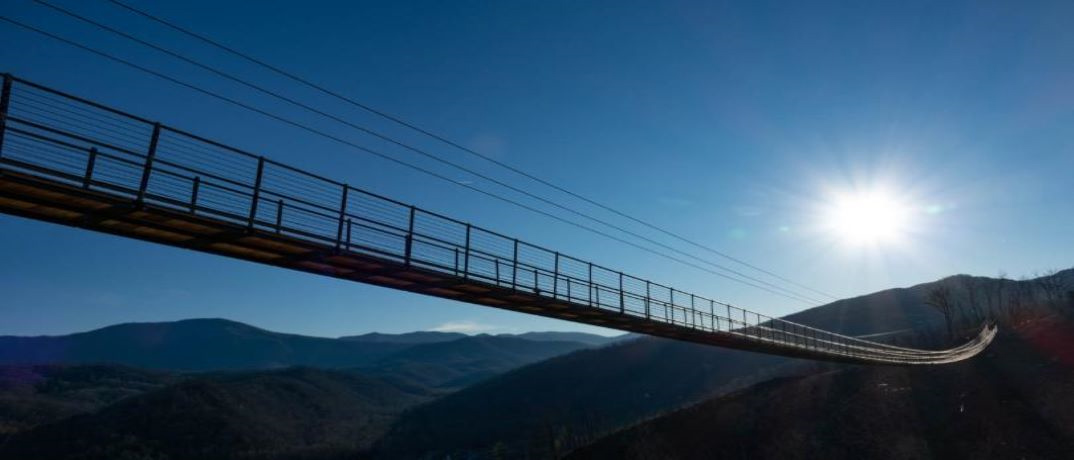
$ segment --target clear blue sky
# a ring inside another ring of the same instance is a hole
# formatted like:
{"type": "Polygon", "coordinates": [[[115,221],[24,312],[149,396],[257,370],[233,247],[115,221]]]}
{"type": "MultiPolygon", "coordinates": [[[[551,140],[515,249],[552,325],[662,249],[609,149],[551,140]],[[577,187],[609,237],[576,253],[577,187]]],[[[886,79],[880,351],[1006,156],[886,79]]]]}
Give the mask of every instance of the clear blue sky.
{"type": "MultiPolygon", "coordinates": [[[[266,2],[135,2],[141,7],[588,196],[823,291],[846,297],[960,273],[1020,275],[1074,264],[1074,26],[1074,2],[1053,2],[266,2]],[[902,211],[897,241],[857,246],[828,224],[833,197],[881,188],[900,202],[902,211]]],[[[574,324],[429,298],[0,215],[0,334],[63,334],[119,322],[225,317],[276,330],[325,336],[438,328],[496,332],[596,329],[574,324]]],[[[1,23],[1,69],[461,219],[681,288],[776,316],[807,305],[723,280],[442,183],[1,23]]],[[[3,13],[364,142],[358,134],[258,96],[189,66],[69,20],[31,2],[11,0],[3,13]]],[[[56,2],[395,135],[404,132],[101,2],[56,2]]],[[[518,178],[452,150],[406,135],[437,153],[504,179],[518,178]]],[[[428,165],[410,153],[394,150],[402,158],[428,165]]],[[[452,172],[460,181],[481,181],[452,172]]]]}

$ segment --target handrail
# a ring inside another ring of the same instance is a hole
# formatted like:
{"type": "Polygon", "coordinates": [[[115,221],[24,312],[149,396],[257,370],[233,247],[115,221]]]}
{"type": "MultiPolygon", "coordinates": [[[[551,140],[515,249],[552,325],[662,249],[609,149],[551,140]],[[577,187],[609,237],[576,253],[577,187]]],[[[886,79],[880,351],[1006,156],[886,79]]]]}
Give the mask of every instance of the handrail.
{"type": "Polygon", "coordinates": [[[764,315],[615,270],[404,203],[178,129],[5,74],[4,112],[0,114],[0,167],[78,183],[96,192],[139,197],[148,205],[158,204],[242,223],[252,230],[274,232],[339,248],[340,252],[366,254],[502,287],[585,308],[597,308],[707,334],[723,334],[782,349],[787,353],[808,351],[812,357],[849,358],[863,362],[911,364],[941,363],[970,356],[984,348],[996,331],[986,326],[977,338],[961,346],[945,350],[919,350],[870,341],[764,315]],[[113,127],[128,123],[155,132],[155,143],[145,139],[151,151],[139,152],[93,136],[102,132],[91,128],[95,111],[114,120],[113,127]],[[188,150],[203,154],[184,156],[177,149],[162,159],[155,150],[157,143],[179,140],[188,150]],[[55,102],[80,111],[78,121],[49,116],[48,104],[55,102]],[[34,151],[34,146],[60,145],[62,152],[34,151]],[[4,149],[5,136],[19,141],[17,149],[4,149]],[[81,162],[87,165],[81,176],[70,169],[81,162]],[[34,110],[28,110],[23,98],[33,101],[34,110]],[[118,162],[94,163],[98,157],[118,162]],[[230,154],[250,164],[227,159],[230,154]],[[347,195],[363,197],[348,202],[347,195]],[[49,97],[38,97],[36,92],[49,93],[49,97]],[[270,177],[272,184],[263,183],[263,177],[270,177]]]}

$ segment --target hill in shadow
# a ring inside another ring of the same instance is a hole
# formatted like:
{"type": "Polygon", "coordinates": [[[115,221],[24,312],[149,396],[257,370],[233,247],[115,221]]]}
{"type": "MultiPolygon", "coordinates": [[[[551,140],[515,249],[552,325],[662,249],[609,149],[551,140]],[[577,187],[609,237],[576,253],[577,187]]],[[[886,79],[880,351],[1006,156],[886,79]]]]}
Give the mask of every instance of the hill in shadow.
{"type": "Polygon", "coordinates": [[[293,368],[284,370],[191,377],[179,383],[125,399],[94,413],[76,416],[15,435],[0,450],[0,457],[45,459],[60,458],[98,459],[133,458],[172,458],[195,459],[240,458],[351,458],[379,437],[402,410],[434,396],[420,387],[406,387],[350,372],[328,371],[305,368],[293,368]]]}
{"type": "Polygon", "coordinates": [[[179,381],[180,377],[171,374],[120,366],[102,365],[73,366],[55,365],[27,365],[23,366],[0,366],[0,438],[42,424],[79,414],[91,412],[122,399],[166,386],[179,381]]]}
{"type": "Polygon", "coordinates": [[[448,390],[458,389],[525,364],[540,361],[589,347],[581,342],[532,340],[506,336],[479,335],[446,342],[421,344],[383,358],[369,369],[373,374],[448,390]]]}
{"type": "Polygon", "coordinates": [[[882,367],[844,366],[800,377],[775,379],[632,427],[573,453],[571,458],[646,459],[707,459],[726,458],[787,459],[800,458],[857,459],[952,458],[1064,458],[1074,451],[1074,326],[1069,320],[1051,316],[1021,325],[1017,330],[1004,330],[984,354],[966,362],[941,366],[919,367],[882,367]]]}
{"type": "MultiPolygon", "coordinates": [[[[818,366],[813,362],[653,338],[579,352],[526,366],[407,411],[375,449],[382,458],[417,457],[439,458],[445,456],[487,458],[502,456],[538,458],[555,458],[619,428],[652,417],[777,376],[793,375],[818,366]]],[[[836,302],[791,315],[790,320],[853,334],[881,334],[908,329],[936,330],[945,319],[934,307],[925,304],[925,296],[939,285],[960,281],[959,276],[902,289],[894,289],[836,302]]],[[[1032,287],[1036,285],[1031,281],[992,280],[998,283],[1032,287]]],[[[991,279],[976,277],[974,287],[986,286],[991,279]]],[[[1062,276],[1074,275],[1069,269],[1062,276]]]]}

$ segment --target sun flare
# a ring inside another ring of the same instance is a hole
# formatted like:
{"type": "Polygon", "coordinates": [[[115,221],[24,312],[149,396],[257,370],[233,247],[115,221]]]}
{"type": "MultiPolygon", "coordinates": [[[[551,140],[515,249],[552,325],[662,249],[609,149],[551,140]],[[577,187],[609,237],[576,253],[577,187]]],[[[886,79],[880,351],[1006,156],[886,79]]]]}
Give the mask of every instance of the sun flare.
{"type": "Polygon", "coordinates": [[[873,190],[838,194],[832,201],[824,220],[826,226],[842,241],[851,245],[882,245],[896,242],[904,236],[907,231],[911,214],[908,207],[894,196],[882,190],[873,190]]]}

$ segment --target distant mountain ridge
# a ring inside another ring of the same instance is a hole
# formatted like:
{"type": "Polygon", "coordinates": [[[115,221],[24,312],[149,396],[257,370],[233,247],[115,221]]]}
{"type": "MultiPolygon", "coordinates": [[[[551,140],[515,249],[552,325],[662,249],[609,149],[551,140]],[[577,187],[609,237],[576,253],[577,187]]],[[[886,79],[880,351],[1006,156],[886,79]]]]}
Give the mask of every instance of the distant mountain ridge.
{"type": "Polygon", "coordinates": [[[113,363],[152,369],[195,371],[239,369],[266,369],[300,365],[330,368],[355,367],[370,364],[389,354],[407,348],[406,344],[384,343],[358,343],[341,340],[272,332],[234,321],[219,319],[193,319],[172,322],[120,324],[86,332],[60,336],[20,337],[0,336],[0,364],[113,363]]]}
{"type": "Polygon", "coordinates": [[[605,336],[594,334],[578,332],[543,331],[528,332],[516,334],[505,333],[497,334],[477,334],[473,336],[456,332],[422,331],[417,331],[408,333],[392,334],[374,332],[360,335],[339,337],[343,340],[374,343],[394,343],[417,344],[440,343],[470,337],[486,336],[523,339],[532,341],[575,342],[598,346],[638,337],[638,335],[625,333],[615,336],[605,336]]]}
{"type": "Polygon", "coordinates": [[[601,346],[625,340],[641,337],[641,335],[628,333],[610,337],[593,334],[574,332],[565,332],[548,331],[544,332],[529,332],[518,334],[498,334],[497,337],[514,337],[527,340],[540,341],[575,342],[585,343],[594,346],[601,346]]]}
{"type": "Polygon", "coordinates": [[[303,366],[325,369],[360,369],[387,378],[430,387],[451,390],[523,365],[609,341],[613,339],[589,334],[552,332],[515,336],[469,335],[427,331],[402,334],[368,334],[335,339],[279,333],[224,319],[193,319],[172,322],[120,324],[86,332],[60,336],[18,337],[8,336],[0,337],[0,364],[85,364],[110,363],[149,369],[180,371],[259,370],[303,366]]]}
{"type": "Polygon", "coordinates": [[[361,335],[345,336],[338,338],[343,340],[372,343],[391,343],[414,344],[437,343],[450,341],[468,337],[466,334],[449,332],[425,331],[415,331],[415,332],[392,334],[373,332],[361,335]]]}

